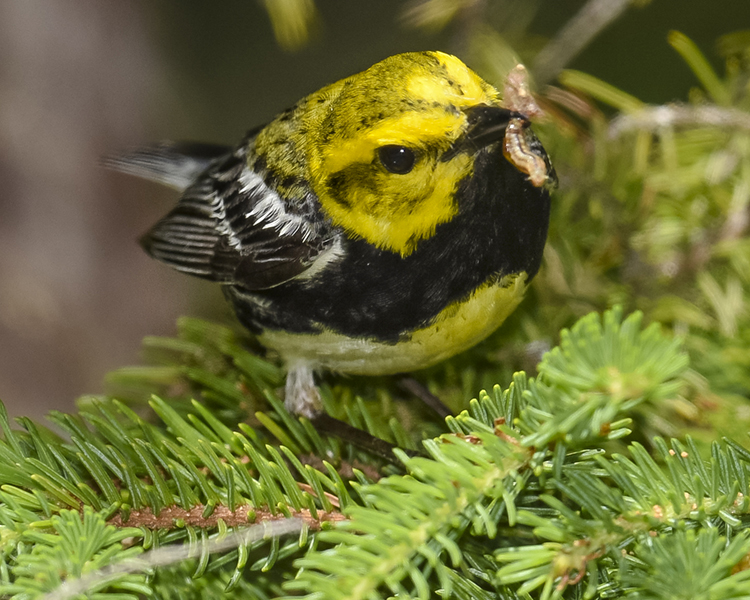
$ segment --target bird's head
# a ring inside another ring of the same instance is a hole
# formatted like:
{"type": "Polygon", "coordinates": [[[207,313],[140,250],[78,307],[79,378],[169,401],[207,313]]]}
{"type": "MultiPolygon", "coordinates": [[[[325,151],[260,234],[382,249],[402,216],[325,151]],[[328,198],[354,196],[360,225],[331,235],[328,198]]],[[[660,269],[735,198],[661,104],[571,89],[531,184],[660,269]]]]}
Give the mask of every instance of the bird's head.
{"type": "MultiPolygon", "coordinates": [[[[439,224],[450,220],[459,210],[456,193],[459,182],[471,174],[477,152],[502,140],[510,117],[514,114],[502,107],[500,93],[455,57],[439,52],[420,52],[392,56],[359,73],[320,90],[301,101],[293,111],[293,127],[287,127],[294,147],[304,146],[306,177],[319,199],[322,208],[336,225],[376,246],[406,256],[415,249],[420,240],[431,237],[439,224]]],[[[267,142],[259,137],[261,147],[267,142]]]]}

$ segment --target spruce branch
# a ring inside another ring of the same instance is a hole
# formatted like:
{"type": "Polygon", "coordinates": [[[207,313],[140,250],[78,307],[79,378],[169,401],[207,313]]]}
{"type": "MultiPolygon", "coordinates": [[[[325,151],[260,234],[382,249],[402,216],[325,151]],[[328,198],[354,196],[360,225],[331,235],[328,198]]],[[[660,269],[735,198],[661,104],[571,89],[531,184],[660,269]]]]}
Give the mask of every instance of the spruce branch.
{"type": "Polygon", "coordinates": [[[702,600],[712,598],[745,598],[750,592],[750,571],[743,569],[737,570],[737,565],[750,553],[750,538],[746,529],[730,540],[720,535],[716,528],[698,530],[677,531],[673,534],[644,539],[636,548],[632,556],[623,561],[623,582],[632,597],[642,600],[702,600]]]}
{"type": "MultiPolygon", "coordinates": [[[[330,464],[323,463],[326,473],[302,463],[293,450],[268,444],[258,430],[233,431],[196,401],[186,417],[159,398],[150,403],[162,423],[150,424],[121,402],[90,400],[79,415],[53,414],[53,420],[71,436],[69,442],[24,419],[25,432],[12,431],[6,418],[0,421],[5,436],[0,452],[15,469],[8,469],[1,496],[0,518],[12,538],[29,525],[64,513],[65,506],[92,511],[105,527],[124,527],[143,548],[170,543],[208,544],[211,530],[221,537],[247,523],[275,523],[302,517],[301,537],[282,546],[278,537],[252,544],[253,552],[267,552],[249,566],[264,572],[285,561],[274,573],[295,577],[284,585],[287,592],[303,591],[332,598],[381,597],[385,591],[427,598],[435,588],[451,594],[458,574],[482,562],[487,550],[475,550],[478,540],[492,541],[501,562],[511,550],[497,538],[500,531],[527,553],[543,540],[559,545],[534,556],[536,566],[529,572],[527,562],[514,561],[456,586],[465,591],[475,585],[486,590],[525,593],[540,585],[573,586],[615,547],[657,526],[642,516],[658,505],[666,513],[669,500],[689,517],[692,504],[673,489],[651,489],[640,504],[630,505],[610,480],[618,481],[626,492],[635,486],[628,478],[652,476],[658,468],[632,449],[636,462],[601,458],[600,444],[627,435],[628,413],[641,402],[663,399],[676,391],[676,379],[688,363],[677,341],[663,336],[656,325],[643,329],[639,313],[623,319],[619,308],[600,316],[591,314],[562,335],[562,344],[547,355],[534,381],[519,373],[505,392],[498,387],[470,403],[469,409],[446,423],[451,432],[424,443],[428,457],[401,457],[408,474],[388,476],[374,483],[356,469],[346,482],[330,464]],[[315,542],[302,558],[308,539],[315,542]],[[576,516],[576,506],[590,517],[576,516]]],[[[243,546],[217,557],[207,550],[199,554],[192,578],[216,571],[229,589],[242,589],[250,548],[243,546]]],[[[729,506],[739,492],[719,477],[724,496],[715,495],[700,505],[709,518],[735,518],[729,506]]],[[[303,427],[291,438],[302,455],[317,447],[303,427]]],[[[277,413],[276,423],[285,436],[303,423],[277,413]]],[[[284,407],[266,390],[276,412],[284,407]]]]}
{"type": "Polygon", "coordinates": [[[603,318],[591,314],[562,336],[562,346],[551,351],[540,366],[538,383],[519,375],[508,390],[485,394],[465,412],[447,422],[454,432],[424,443],[431,458],[402,458],[409,475],[389,477],[360,490],[365,506],[353,506],[346,512],[350,518],[333,531],[320,533],[320,539],[337,545],[328,550],[311,553],[297,563],[305,569],[287,589],[307,591],[313,597],[348,599],[384,597],[386,592],[428,598],[431,586],[425,573],[433,575],[443,594],[451,595],[452,585],[447,562],[455,569],[466,565],[460,545],[465,536],[495,538],[500,525],[533,527],[534,536],[553,538],[558,547],[535,546],[500,552],[495,559],[513,563],[496,573],[500,585],[522,583],[518,593],[524,594],[543,584],[550,590],[578,583],[589,564],[634,533],[622,527],[602,508],[611,492],[594,477],[607,472],[594,462],[596,453],[565,468],[569,449],[589,448],[607,439],[616,439],[626,434],[623,417],[641,401],[666,397],[677,389],[675,379],[688,366],[678,342],[664,337],[656,326],[641,330],[641,315],[635,313],[623,321],[619,308],[606,313],[603,318]],[[538,495],[564,523],[518,507],[518,500],[530,489],[555,491],[599,518],[586,521],[555,494],[538,495]]]}
{"type": "MultiPolygon", "coordinates": [[[[5,563],[6,574],[0,586],[0,593],[5,597],[38,597],[58,590],[65,580],[76,579],[93,570],[105,568],[113,561],[131,560],[142,552],[142,548],[134,545],[126,548],[122,542],[130,538],[141,538],[141,529],[107,526],[103,518],[89,507],[84,507],[83,514],[64,509],[47,521],[36,521],[33,528],[18,531],[13,541],[15,556],[11,564],[5,563]]],[[[88,593],[93,594],[109,591],[108,597],[124,600],[136,600],[139,594],[150,594],[150,589],[143,576],[123,571],[113,572],[87,585],[85,589],[88,593]]]]}
{"type": "MultiPolygon", "coordinates": [[[[154,569],[228,550],[243,547],[260,540],[273,538],[300,531],[303,526],[298,520],[292,519],[270,523],[266,522],[222,535],[201,544],[179,544],[153,549],[133,557],[131,553],[121,552],[114,561],[98,570],[88,572],[77,578],[70,577],[73,573],[68,572],[67,580],[40,600],[67,600],[85,592],[91,594],[104,587],[119,589],[131,589],[149,595],[153,592],[147,584],[133,585],[132,578],[126,578],[127,574],[152,573],[154,569]]],[[[86,526],[87,521],[96,520],[97,515],[85,510],[82,516],[86,533],[78,537],[80,541],[94,541],[83,535],[90,536],[99,532],[86,526]]],[[[121,600],[137,597],[120,595],[121,600]]],[[[77,524],[74,516],[70,522],[77,524]]],[[[96,566],[89,561],[88,567],[96,566]]],[[[115,596],[108,593],[107,598],[115,596]]],[[[57,528],[60,534],[59,522],[57,528]]]]}

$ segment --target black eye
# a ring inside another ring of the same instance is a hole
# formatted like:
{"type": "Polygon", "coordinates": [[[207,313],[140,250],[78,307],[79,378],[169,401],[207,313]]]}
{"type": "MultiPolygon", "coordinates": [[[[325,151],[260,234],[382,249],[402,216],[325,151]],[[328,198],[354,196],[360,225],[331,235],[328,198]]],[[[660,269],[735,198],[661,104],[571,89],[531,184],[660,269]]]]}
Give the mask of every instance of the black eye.
{"type": "Polygon", "coordinates": [[[379,158],[383,166],[392,173],[397,174],[405,174],[411,171],[414,165],[416,159],[415,154],[412,150],[403,146],[395,145],[388,145],[378,148],[378,154],[379,158]]]}

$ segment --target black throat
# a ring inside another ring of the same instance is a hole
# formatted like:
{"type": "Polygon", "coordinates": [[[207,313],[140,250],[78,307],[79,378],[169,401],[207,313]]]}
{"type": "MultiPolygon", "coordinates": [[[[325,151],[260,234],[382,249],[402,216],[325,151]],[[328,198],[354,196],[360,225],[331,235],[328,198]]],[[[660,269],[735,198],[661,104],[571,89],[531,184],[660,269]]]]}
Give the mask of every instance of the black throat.
{"type": "Polygon", "coordinates": [[[237,304],[238,314],[245,324],[254,328],[270,328],[305,333],[315,332],[322,326],[346,335],[394,343],[414,330],[426,326],[436,315],[453,302],[465,299],[478,287],[489,280],[511,274],[526,273],[528,281],[536,274],[541,262],[549,222],[550,200],[547,189],[534,187],[527,178],[503,157],[499,143],[477,152],[473,174],[459,183],[457,194],[459,212],[451,221],[439,225],[431,238],[419,242],[415,251],[406,257],[374,247],[362,239],[345,239],[344,244],[346,258],[328,267],[312,281],[292,281],[262,293],[263,298],[271,303],[273,310],[254,309],[237,304]]]}

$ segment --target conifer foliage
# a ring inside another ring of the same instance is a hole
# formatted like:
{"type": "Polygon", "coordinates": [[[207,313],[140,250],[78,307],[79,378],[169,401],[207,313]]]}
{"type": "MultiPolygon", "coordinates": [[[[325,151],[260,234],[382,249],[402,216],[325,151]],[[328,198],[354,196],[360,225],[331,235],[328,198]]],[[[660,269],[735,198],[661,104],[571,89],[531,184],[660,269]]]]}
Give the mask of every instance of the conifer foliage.
{"type": "MultiPolygon", "coordinates": [[[[311,428],[287,415],[272,389],[264,389],[265,405],[255,426],[228,427],[205,406],[226,401],[194,365],[182,371],[209,400],[177,410],[155,396],[150,403],[159,420],[151,424],[119,400],[91,399],[78,415],[52,414],[64,437],[22,418],[19,431],[2,416],[0,516],[3,553],[1,594],[14,598],[61,597],[67,588],[99,598],[255,597],[304,596],[315,598],[457,597],[471,598],[663,596],[661,589],[675,597],[739,597],[750,592],[750,581],[743,567],[750,545],[745,524],[750,506],[750,452],[735,442],[716,443],[705,457],[691,440],[654,440],[655,458],[639,443],[621,446],[631,429],[634,410],[676,395],[684,385],[688,358],[680,341],[662,332],[656,323],[644,328],[639,312],[624,319],[616,308],[600,316],[593,313],[562,333],[560,345],[545,355],[535,379],[518,372],[506,390],[499,386],[471,401],[467,410],[447,419],[444,434],[424,441],[424,455],[399,454],[403,467],[380,479],[375,460],[317,435],[311,428]],[[159,550],[190,548],[164,563],[159,550]],[[220,542],[243,530],[256,531],[256,536],[220,542]],[[288,523],[286,531],[259,526],[288,523]],[[70,586],[79,578],[89,587],[70,586]]],[[[243,371],[250,354],[231,343],[231,333],[190,320],[181,329],[194,338],[157,343],[192,350],[202,346],[195,331],[203,332],[204,356],[223,365],[223,381],[235,381],[248,402],[254,402],[250,382],[276,373],[271,366],[254,356],[252,375],[243,371]],[[211,346],[223,338],[226,354],[211,346]]],[[[328,392],[353,411],[365,406],[342,393],[328,392]]],[[[373,409],[362,422],[382,424],[388,417],[373,409]]]]}

